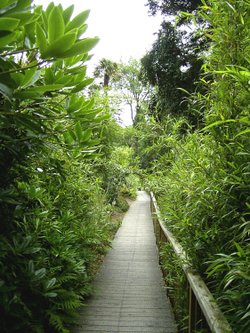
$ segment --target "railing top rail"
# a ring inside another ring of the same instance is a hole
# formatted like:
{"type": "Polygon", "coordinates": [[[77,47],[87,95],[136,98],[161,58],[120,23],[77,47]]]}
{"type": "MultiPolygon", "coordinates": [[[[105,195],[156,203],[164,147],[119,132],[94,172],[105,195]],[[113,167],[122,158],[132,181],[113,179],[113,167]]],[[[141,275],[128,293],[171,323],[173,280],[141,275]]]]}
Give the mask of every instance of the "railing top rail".
{"type": "Polygon", "coordinates": [[[157,217],[158,222],[163,232],[168,240],[171,244],[177,256],[181,259],[182,263],[182,267],[185,274],[193,291],[203,313],[209,326],[212,333],[231,333],[233,332],[228,322],[221,311],[216,302],[213,296],[202,279],[200,275],[193,270],[190,264],[188,264],[188,259],[186,254],[179,242],[175,238],[171,232],[167,229],[164,223],[160,217],[160,212],[155,198],[153,192],[150,193],[151,200],[153,204],[155,213],[157,217]]]}

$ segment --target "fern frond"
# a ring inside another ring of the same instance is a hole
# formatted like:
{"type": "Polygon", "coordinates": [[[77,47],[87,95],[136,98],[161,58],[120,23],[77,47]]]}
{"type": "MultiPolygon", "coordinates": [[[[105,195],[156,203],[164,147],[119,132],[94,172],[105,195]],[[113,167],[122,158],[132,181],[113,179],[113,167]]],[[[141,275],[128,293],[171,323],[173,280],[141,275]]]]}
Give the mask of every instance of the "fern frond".
{"type": "Polygon", "coordinates": [[[57,332],[62,333],[70,333],[70,331],[64,327],[64,325],[61,314],[57,314],[57,313],[51,310],[48,310],[47,313],[49,321],[49,323],[52,327],[56,329],[57,332]]]}

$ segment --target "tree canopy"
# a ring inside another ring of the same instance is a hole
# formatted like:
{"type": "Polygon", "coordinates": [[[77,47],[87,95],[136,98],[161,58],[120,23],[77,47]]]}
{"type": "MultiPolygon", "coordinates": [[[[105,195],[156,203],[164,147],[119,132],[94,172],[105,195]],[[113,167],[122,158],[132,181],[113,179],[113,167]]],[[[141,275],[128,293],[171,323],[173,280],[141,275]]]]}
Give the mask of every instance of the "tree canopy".
{"type": "MultiPolygon", "coordinates": [[[[169,22],[163,22],[161,28],[153,45],[151,50],[142,59],[142,64],[147,78],[151,84],[157,88],[157,92],[155,97],[152,101],[152,106],[151,113],[155,115],[158,120],[163,120],[169,113],[177,116],[184,114],[191,119],[192,115],[187,113],[187,92],[191,93],[195,91],[202,64],[202,60],[198,59],[199,49],[195,47],[195,43],[192,42],[192,38],[185,32],[178,30],[169,22]]],[[[194,118],[194,123],[196,122],[194,118]]]]}
{"type": "Polygon", "coordinates": [[[152,15],[155,15],[157,11],[159,11],[164,15],[175,15],[182,11],[187,12],[191,12],[197,9],[197,7],[203,2],[200,0],[148,0],[147,6],[149,7],[149,10],[152,15]]]}

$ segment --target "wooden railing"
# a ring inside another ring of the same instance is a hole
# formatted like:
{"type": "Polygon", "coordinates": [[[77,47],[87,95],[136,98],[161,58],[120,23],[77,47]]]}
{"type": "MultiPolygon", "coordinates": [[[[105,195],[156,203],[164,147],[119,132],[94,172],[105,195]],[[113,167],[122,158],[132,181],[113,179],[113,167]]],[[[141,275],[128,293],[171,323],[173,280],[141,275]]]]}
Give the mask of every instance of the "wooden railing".
{"type": "Polygon", "coordinates": [[[151,209],[157,243],[163,244],[169,241],[175,253],[182,263],[182,267],[187,279],[187,286],[188,300],[189,322],[187,332],[192,333],[196,332],[201,322],[205,320],[206,321],[206,325],[212,333],[231,333],[233,332],[226,319],[219,308],[214,298],[199,274],[194,271],[188,262],[186,254],[182,247],[174,237],[172,233],[167,229],[160,217],[160,212],[154,195],[151,191],[150,195],[151,199],[151,209]]]}

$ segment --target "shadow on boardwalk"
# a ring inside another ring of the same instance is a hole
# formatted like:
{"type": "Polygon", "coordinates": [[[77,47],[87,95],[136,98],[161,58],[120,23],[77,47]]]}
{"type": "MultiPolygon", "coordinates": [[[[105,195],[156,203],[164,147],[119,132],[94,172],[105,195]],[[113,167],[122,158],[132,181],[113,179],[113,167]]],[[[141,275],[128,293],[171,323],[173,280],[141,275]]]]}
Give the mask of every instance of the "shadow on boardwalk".
{"type": "Polygon", "coordinates": [[[89,299],[86,305],[82,310],[79,325],[73,333],[91,333],[89,332],[108,333],[130,332],[139,333],[147,332],[156,333],[176,333],[176,327],[169,301],[166,296],[162,275],[158,262],[158,256],[156,247],[152,221],[150,211],[150,200],[148,195],[143,191],[139,191],[137,199],[130,207],[123,220],[122,226],[118,231],[112,244],[112,248],[107,255],[99,272],[94,282],[95,295],[89,299]]]}

